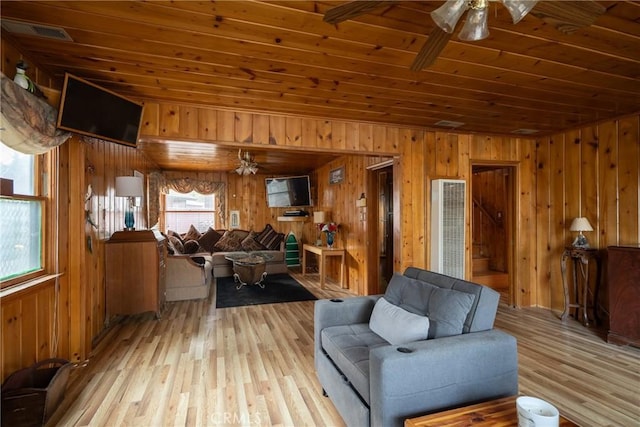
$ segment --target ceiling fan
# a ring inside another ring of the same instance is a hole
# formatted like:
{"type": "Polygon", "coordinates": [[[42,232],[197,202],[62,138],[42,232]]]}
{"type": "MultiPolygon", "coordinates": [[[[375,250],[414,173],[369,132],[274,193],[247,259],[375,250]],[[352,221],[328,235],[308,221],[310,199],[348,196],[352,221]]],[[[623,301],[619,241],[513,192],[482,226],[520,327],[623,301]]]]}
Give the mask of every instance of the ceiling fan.
{"type": "Polygon", "coordinates": [[[254,160],[253,156],[247,151],[244,152],[244,155],[242,155],[242,149],[239,149],[238,153],[239,165],[234,171],[240,175],[245,175],[256,174],[258,170],[258,164],[254,160]]]}
{"type": "MultiPolygon", "coordinates": [[[[490,1],[499,1],[511,14],[514,24],[516,24],[529,13],[553,25],[560,31],[564,33],[570,33],[579,28],[589,26],[601,15],[605,12],[606,8],[593,0],[563,1],[513,0],[446,0],[442,6],[430,13],[436,25],[429,35],[427,40],[420,50],[411,66],[411,71],[419,71],[433,64],[452,36],[454,30],[459,19],[467,12],[466,21],[458,36],[461,40],[470,41],[481,40],[489,36],[487,20],[490,1]]],[[[366,14],[381,6],[393,4],[393,0],[359,0],[348,2],[328,10],[325,14],[323,20],[328,23],[335,24],[366,14]]]]}

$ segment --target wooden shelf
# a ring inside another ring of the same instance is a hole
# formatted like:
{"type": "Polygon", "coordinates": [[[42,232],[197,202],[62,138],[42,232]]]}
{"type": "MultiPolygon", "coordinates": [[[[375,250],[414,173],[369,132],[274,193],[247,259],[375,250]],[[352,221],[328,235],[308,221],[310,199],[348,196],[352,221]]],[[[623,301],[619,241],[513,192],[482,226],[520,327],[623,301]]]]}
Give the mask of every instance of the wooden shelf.
{"type": "Polygon", "coordinates": [[[305,222],[310,217],[308,216],[280,216],[276,219],[280,222],[305,222]]]}

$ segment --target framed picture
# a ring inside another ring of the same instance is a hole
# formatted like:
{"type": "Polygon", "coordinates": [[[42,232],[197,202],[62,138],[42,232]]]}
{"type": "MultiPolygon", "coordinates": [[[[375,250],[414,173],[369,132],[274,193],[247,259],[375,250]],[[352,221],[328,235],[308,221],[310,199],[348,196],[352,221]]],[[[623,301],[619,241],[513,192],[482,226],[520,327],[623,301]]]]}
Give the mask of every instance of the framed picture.
{"type": "Polygon", "coordinates": [[[231,210],[230,213],[230,228],[234,229],[235,228],[239,228],[240,226],[240,214],[239,210],[231,210]]]}
{"type": "Polygon", "coordinates": [[[341,166],[341,167],[331,170],[329,174],[329,184],[335,184],[343,182],[344,178],[344,166],[341,166]]]}

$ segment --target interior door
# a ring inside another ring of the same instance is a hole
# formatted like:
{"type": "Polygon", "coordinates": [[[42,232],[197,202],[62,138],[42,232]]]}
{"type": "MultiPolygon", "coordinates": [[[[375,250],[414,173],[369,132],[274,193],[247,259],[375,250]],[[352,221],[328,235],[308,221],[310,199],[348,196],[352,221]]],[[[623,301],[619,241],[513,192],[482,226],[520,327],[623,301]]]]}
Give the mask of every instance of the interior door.
{"type": "Polygon", "coordinates": [[[378,217],[379,223],[378,232],[379,264],[380,290],[384,291],[393,274],[393,168],[390,166],[377,171],[378,193],[378,217]]]}

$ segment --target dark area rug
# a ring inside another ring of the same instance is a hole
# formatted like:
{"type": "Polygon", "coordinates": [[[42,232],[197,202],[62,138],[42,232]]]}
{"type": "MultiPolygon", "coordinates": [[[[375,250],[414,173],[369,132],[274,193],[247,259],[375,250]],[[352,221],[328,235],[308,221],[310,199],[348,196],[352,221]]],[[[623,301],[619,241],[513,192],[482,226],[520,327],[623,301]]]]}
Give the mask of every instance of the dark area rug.
{"type": "Polygon", "coordinates": [[[222,308],[288,302],[314,300],[318,300],[315,296],[288,274],[275,274],[267,276],[263,282],[265,286],[264,288],[254,285],[247,285],[237,290],[233,277],[222,277],[216,279],[216,308],[222,308]]]}

